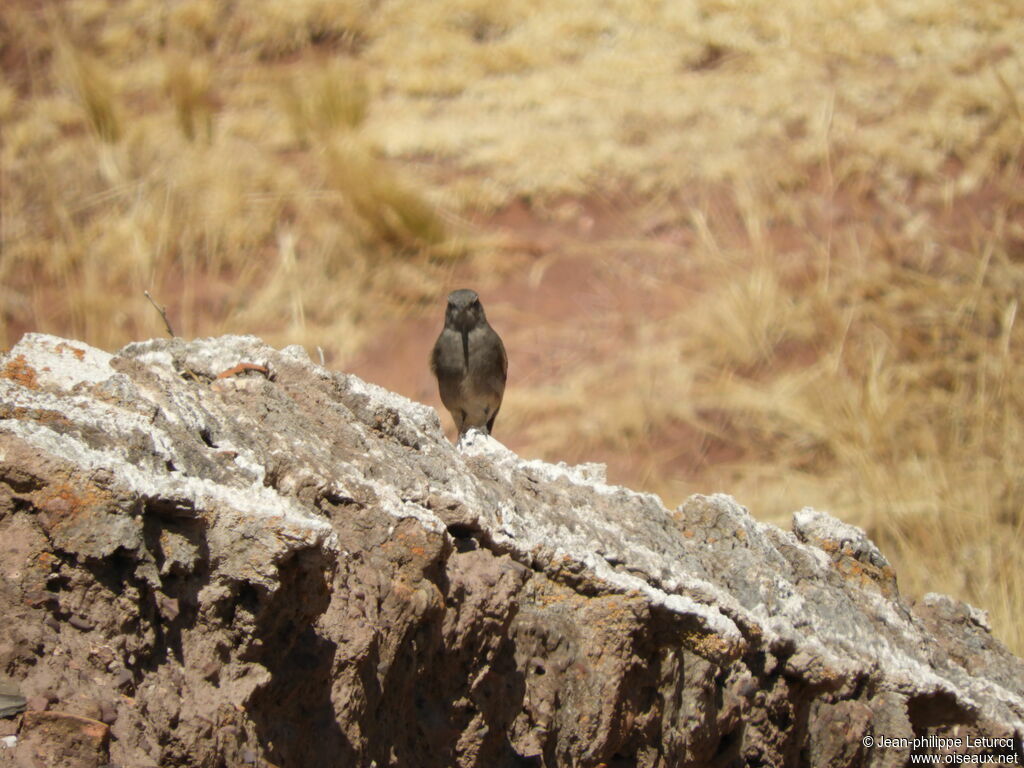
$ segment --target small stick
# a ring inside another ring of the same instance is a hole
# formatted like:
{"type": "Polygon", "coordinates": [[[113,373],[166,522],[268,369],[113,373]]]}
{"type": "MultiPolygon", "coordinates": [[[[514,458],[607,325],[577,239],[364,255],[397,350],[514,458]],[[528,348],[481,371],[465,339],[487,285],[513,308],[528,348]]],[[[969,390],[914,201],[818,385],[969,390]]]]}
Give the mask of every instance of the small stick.
{"type": "Polygon", "coordinates": [[[250,363],[243,362],[218,374],[215,378],[219,379],[231,377],[246,371],[254,371],[262,373],[269,377],[269,370],[266,366],[250,363]]]}
{"type": "Polygon", "coordinates": [[[174,338],[175,334],[169,321],[167,316],[166,309],[157,304],[148,291],[143,291],[144,295],[158,312],[163,320],[167,331],[170,337],[174,338]]]}

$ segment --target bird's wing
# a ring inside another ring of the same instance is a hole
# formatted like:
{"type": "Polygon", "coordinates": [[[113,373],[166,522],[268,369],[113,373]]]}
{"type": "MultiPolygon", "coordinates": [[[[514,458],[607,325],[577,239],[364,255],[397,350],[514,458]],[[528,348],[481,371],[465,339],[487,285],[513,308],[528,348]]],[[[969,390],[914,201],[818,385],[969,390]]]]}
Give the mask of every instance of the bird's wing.
{"type": "Polygon", "coordinates": [[[429,361],[429,366],[432,374],[437,378],[438,372],[438,359],[440,352],[440,347],[441,339],[443,335],[443,331],[442,331],[431,351],[429,361]]]}
{"type": "Polygon", "coordinates": [[[507,356],[504,345],[500,337],[495,332],[495,335],[498,341],[498,347],[500,351],[501,367],[502,375],[503,379],[507,379],[507,356]]]}

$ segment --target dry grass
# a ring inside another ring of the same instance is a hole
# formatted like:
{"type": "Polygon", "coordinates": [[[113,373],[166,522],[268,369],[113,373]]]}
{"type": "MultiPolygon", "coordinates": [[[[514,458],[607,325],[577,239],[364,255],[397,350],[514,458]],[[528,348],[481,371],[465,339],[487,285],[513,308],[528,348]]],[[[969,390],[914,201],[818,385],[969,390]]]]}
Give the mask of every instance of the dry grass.
{"type": "MultiPolygon", "coordinates": [[[[685,3],[447,0],[443,3],[259,0],[249,3],[76,0],[44,6],[12,0],[0,6],[0,343],[33,329],[69,334],[108,348],[163,331],[142,290],[166,305],[181,335],[252,332],[275,344],[302,343],[344,362],[385,322],[439,300],[455,263],[464,275],[484,265],[501,278],[514,265],[462,224],[462,217],[528,199],[539,217],[565,199],[608,195],[636,209],[637,231],[592,251],[609,272],[608,291],[644,290],[664,300],[618,354],[575,360],[555,377],[525,377],[502,414],[533,452],[553,458],[630,457],[647,487],[673,500],[693,491],[729,490],[761,517],[780,518],[805,503],[825,508],[866,527],[896,564],[904,592],[946,591],[990,610],[999,636],[1024,652],[1024,578],[1018,555],[1024,543],[1024,382],[1019,298],[1024,294],[1024,45],[1024,20],[1015,1],[881,0],[764,3],[706,0],[685,3]],[[666,247],[664,230],[681,233],[685,247],[666,247]]],[[[570,342],[570,327],[543,331],[570,342]]]]}
{"type": "Polygon", "coordinates": [[[287,2],[226,19],[215,3],[189,2],[171,8],[137,3],[68,3],[41,11],[30,4],[6,4],[1,12],[12,76],[0,85],[4,98],[2,280],[10,293],[0,328],[7,342],[27,328],[71,333],[107,348],[160,332],[159,320],[141,297],[146,289],[168,306],[177,331],[184,334],[254,331],[279,344],[293,341],[326,347],[333,355],[351,353],[360,344],[365,320],[433,297],[442,270],[429,261],[460,250],[434,203],[410,175],[383,157],[361,125],[371,105],[368,89],[344,49],[351,32],[325,24],[329,4],[310,4],[303,12],[287,2]],[[418,276],[402,296],[385,297],[373,287],[408,271],[412,263],[418,276]],[[280,57],[311,48],[314,38],[341,50],[305,63],[284,62],[280,57]]]}

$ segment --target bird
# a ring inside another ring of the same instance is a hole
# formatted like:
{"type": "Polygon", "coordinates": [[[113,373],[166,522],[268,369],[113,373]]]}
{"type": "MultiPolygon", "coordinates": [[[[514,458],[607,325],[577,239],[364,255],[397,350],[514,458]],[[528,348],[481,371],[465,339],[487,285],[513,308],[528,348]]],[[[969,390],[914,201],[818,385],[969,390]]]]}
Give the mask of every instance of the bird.
{"type": "Polygon", "coordinates": [[[480,429],[490,436],[502,402],[507,376],[507,355],[501,339],[489,324],[477,293],[469,289],[454,290],[448,297],[444,326],[433,348],[430,360],[430,368],[437,380],[442,402],[451,415],[458,430],[460,440],[471,429],[480,429]]]}

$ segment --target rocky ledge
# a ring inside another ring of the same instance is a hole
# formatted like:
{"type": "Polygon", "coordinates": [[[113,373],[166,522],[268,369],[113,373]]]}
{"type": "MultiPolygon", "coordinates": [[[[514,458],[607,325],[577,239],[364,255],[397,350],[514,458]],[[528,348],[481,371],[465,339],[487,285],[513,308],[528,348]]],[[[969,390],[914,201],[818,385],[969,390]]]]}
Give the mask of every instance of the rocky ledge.
{"type": "Polygon", "coordinates": [[[0,673],[0,764],[52,766],[545,766],[899,766],[914,752],[1022,760],[1024,664],[992,637],[983,612],[936,594],[912,604],[900,596],[892,567],[862,531],[810,508],[794,513],[791,533],[757,521],[728,495],[696,496],[672,511],[653,496],[606,484],[602,468],[524,461],[491,438],[474,433],[457,449],[445,440],[435,411],[360,380],[313,364],[299,347],[274,350],[253,337],[147,341],[111,355],[77,342],[32,333],[0,359],[0,673]]]}

